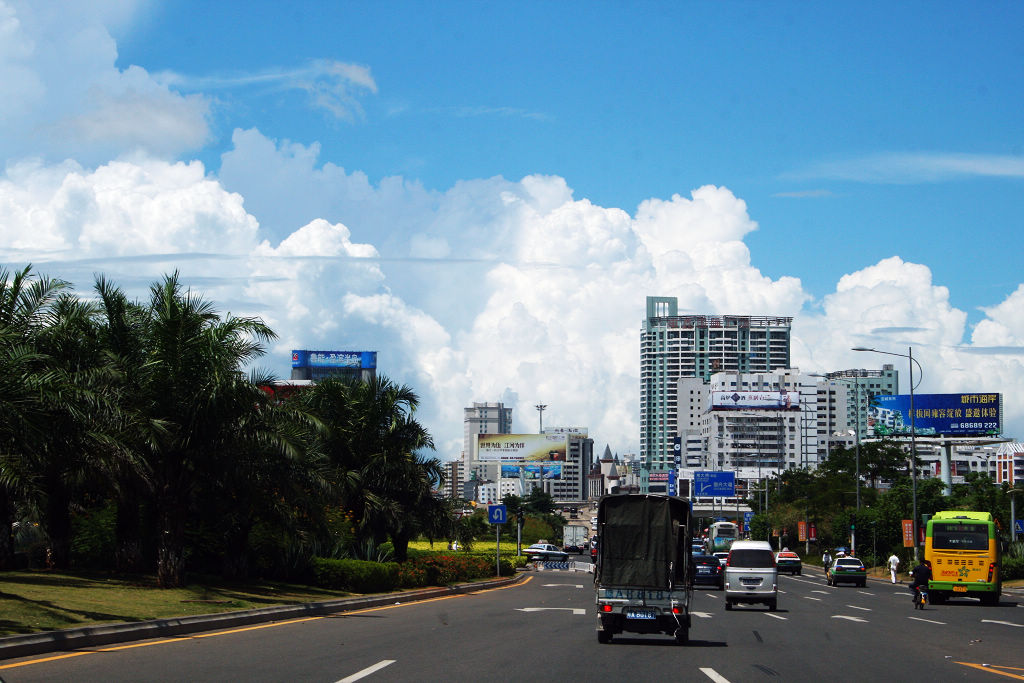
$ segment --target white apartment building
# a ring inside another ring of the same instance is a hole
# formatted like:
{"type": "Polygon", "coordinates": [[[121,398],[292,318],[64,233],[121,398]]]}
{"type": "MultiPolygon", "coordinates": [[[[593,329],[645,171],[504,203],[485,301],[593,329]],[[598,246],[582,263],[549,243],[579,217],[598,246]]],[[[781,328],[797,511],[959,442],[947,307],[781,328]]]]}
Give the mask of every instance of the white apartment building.
{"type": "Polygon", "coordinates": [[[673,297],[647,297],[640,342],[641,382],[641,437],[640,456],[652,471],[673,467],[672,440],[682,425],[678,425],[681,406],[677,405],[678,383],[682,378],[698,378],[706,381],[717,372],[767,372],[789,366],[791,317],[776,317],[729,315],[679,315],[677,299],[673,297]]]}
{"type": "Polygon", "coordinates": [[[724,372],[713,374],[707,383],[698,378],[680,378],[677,387],[677,403],[680,407],[678,428],[681,435],[685,435],[688,447],[688,466],[706,469],[731,470],[745,468],[771,472],[802,467],[816,467],[820,460],[818,449],[818,414],[820,410],[817,381],[795,369],[783,369],[775,372],[749,373],[724,372]],[[713,398],[733,395],[743,405],[744,397],[756,396],[786,401],[785,406],[772,404],[754,405],[739,409],[714,404],[713,398]],[[698,464],[689,449],[696,435],[702,440],[703,454],[698,464]]]}
{"type": "Polygon", "coordinates": [[[518,479],[500,479],[495,482],[485,482],[480,484],[478,488],[477,502],[484,505],[495,504],[500,504],[503,499],[508,495],[524,496],[522,482],[518,479]]]}

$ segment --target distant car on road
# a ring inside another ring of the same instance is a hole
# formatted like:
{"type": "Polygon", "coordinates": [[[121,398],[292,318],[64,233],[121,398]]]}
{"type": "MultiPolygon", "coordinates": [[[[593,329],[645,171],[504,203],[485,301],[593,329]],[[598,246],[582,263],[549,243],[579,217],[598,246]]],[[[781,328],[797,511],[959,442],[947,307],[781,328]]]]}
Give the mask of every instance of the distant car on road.
{"type": "Polygon", "coordinates": [[[778,573],[788,573],[796,575],[800,575],[802,571],[802,561],[797,553],[790,551],[782,551],[776,554],[776,564],[778,573]]]}
{"type": "Polygon", "coordinates": [[[853,557],[842,557],[835,560],[826,570],[826,580],[829,585],[837,585],[841,582],[853,583],[861,587],[865,587],[867,575],[865,565],[860,559],[853,557]]]}
{"type": "Polygon", "coordinates": [[[725,551],[725,552],[720,551],[712,554],[712,556],[718,559],[720,563],[723,567],[725,566],[729,556],[729,552],[725,551]]]}
{"type": "Polygon", "coordinates": [[[697,554],[693,554],[692,559],[695,570],[693,577],[693,581],[694,585],[713,585],[719,590],[724,590],[724,568],[717,558],[709,555],[697,554]]]}
{"type": "Polygon", "coordinates": [[[523,554],[530,560],[555,561],[568,561],[569,557],[568,553],[551,544],[546,544],[538,543],[529,546],[523,550],[523,554]]]}

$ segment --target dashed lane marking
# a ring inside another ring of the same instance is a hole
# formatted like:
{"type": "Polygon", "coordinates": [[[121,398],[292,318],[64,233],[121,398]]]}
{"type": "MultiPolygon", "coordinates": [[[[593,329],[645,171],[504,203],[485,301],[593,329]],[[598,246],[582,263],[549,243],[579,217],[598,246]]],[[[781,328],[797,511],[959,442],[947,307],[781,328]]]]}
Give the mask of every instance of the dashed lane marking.
{"type": "Polygon", "coordinates": [[[984,623],[992,623],[1015,627],[1024,628],[1024,624],[1020,624],[1011,622],[996,620],[982,619],[981,622],[984,623]]]}
{"type": "Polygon", "coordinates": [[[908,619],[929,623],[940,625],[946,625],[946,622],[942,622],[938,621],[915,617],[908,617],[908,619]]]}
{"type": "Polygon", "coordinates": [[[725,678],[719,674],[713,669],[708,667],[703,667],[698,669],[703,673],[709,678],[717,683],[729,683],[728,679],[725,678]]]}
{"type": "Polygon", "coordinates": [[[832,618],[837,619],[842,619],[856,622],[861,623],[867,623],[867,620],[855,616],[839,615],[832,615],[831,619],[832,618]]]}
{"type": "Polygon", "coordinates": [[[777,619],[782,620],[787,620],[787,618],[776,614],[773,614],[769,612],[768,612],[763,613],[767,616],[777,619]]]}
{"type": "Polygon", "coordinates": [[[810,596],[802,596],[806,599],[817,601],[821,601],[821,598],[814,597],[810,596]]]}
{"type": "Polygon", "coordinates": [[[858,610],[867,611],[873,611],[869,608],[867,608],[851,605],[847,605],[847,607],[858,610]]]}
{"type": "Polygon", "coordinates": [[[338,681],[338,683],[352,683],[369,675],[394,663],[397,660],[383,660],[375,664],[338,681]]]}

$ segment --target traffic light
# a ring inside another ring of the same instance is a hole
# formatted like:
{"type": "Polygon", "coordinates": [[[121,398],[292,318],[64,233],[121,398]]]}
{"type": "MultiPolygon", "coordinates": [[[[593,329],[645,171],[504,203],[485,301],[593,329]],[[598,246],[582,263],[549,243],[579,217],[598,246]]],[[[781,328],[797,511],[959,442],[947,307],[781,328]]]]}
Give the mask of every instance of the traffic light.
{"type": "Polygon", "coordinates": [[[855,516],[852,512],[849,516],[850,529],[851,531],[855,530],[855,516]]]}

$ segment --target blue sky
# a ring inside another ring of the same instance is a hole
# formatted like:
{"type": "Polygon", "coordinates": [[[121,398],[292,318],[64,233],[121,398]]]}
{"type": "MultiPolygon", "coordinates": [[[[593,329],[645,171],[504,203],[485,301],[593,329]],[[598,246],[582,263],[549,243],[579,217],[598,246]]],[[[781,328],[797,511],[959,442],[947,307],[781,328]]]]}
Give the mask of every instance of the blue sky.
{"type": "Polygon", "coordinates": [[[795,363],[811,372],[880,364],[848,350],[854,344],[901,350],[912,344],[926,366],[924,391],[1004,391],[1009,425],[1024,428],[1024,409],[1012,403],[1024,385],[1018,349],[1024,344],[1024,294],[1017,266],[1024,201],[1024,11],[1022,3],[457,3],[101,2],[46,5],[0,0],[0,102],[0,152],[7,170],[0,187],[0,259],[12,268],[29,261],[86,289],[98,270],[141,293],[143,285],[175,267],[226,310],[264,316],[283,337],[266,363],[285,376],[287,348],[375,348],[387,373],[422,391],[425,418],[449,457],[457,456],[463,404],[504,398],[517,407],[518,428],[534,427],[533,402],[548,402],[551,424],[588,425],[598,442],[627,453],[638,443],[638,330],[646,294],[679,295],[684,311],[795,316],[795,363]]]}
{"type": "Polygon", "coordinates": [[[1014,253],[993,247],[1017,236],[1024,206],[1024,47],[1024,10],[1019,3],[862,3],[841,7],[836,3],[517,3],[513,5],[400,3],[302,3],[299,10],[276,3],[174,3],[152,7],[145,22],[120,44],[118,64],[174,71],[192,79],[222,78],[225,86],[207,90],[223,101],[217,117],[223,138],[198,156],[216,169],[217,153],[229,143],[229,126],[257,127],[268,136],[321,145],[321,158],[367,173],[372,182],[396,173],[442,191],[461,179],[551,174],[564,177],[579,198],[631,210],[648,197],[668,197],[708,183],[725,185],[745,199],[756,221],[772,230],[750,236],[766,273],[777,276],[791,271],[795,253],[814,253],[799,274],[816,295],[826,294],[837,275],[895,254],[928,263],[941,281],[956,285],[952,301],[977,319],[975,306],[993,303],[1018,283],[1012,278],[993,279],[991,272],[1014,272],[1014,253]],[[327,112],[298,107],[274,85],[227,86],[244,77],[301,68],[317,58],[359,63],[371,69],[378,91],[357,101],[363,112],[351,125],[327,112]],[[960,157],[977,160],[974,170],[945,164],[960,157]]]}

